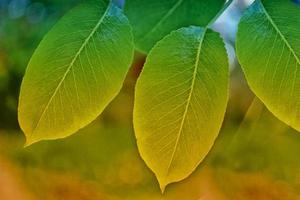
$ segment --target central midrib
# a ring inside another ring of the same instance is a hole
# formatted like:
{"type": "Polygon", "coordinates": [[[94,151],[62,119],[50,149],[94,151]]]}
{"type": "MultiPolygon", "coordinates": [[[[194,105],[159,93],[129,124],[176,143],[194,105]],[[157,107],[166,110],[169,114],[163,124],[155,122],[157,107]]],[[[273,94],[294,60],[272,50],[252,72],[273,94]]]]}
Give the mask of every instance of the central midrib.
{"type": "Polygon", "coordinates": [[[183,129],[183,128],[187,115],[190,105],[192,96],[194,91],[195,83],[198,70],[199,63],[200,59],[201,50],[203,42],[207,29],[208,28],[205,28],[201,36],[203,36],[200,38],[199,45],[197,51],[196,61],[195,62],[193,76],[190,90],[186,105],[183,116],[181,122],[176,141],[173,152],[172,153],[171,159],[168,166],[167,171],[167,175],[169,174],[171,165],[174,159],[178,146],[183,129]]]}
{"type": "Polygon", "coordinates": [[[50,105],[60,88],[67,76],[77,60],[84,49],[89,42],[90,40],[96,32],[98,28],[99,28],[107,14],[111,6],[111,4],[109,4],[106,10],[103,15],[99,20],[96,25],[83,43],[75,55],[71,62],[68,66],[67,69],[58,85],[47,103],[34,128],[33,129],[32,134],[33,134],[39,125],[41,121],[44,116],[50,105]]]}
{"type": "Polygon", "coordinates": [[[285,44],[289,49],[292,53],[296,60],[298,64],[300,64],[300,60],[296,54],[294,50],[290,44],[281,31],[272,18],[267,11],[261,1],[260,3],[265,15],[266,15],[267,18],[270,22],[273,27],[280,36],[282,40],[283,40],[285,44]]]}
{"type": "MultiPolygon", "coordinates": [[[[279,28],[274,21],[265,8],[262,2],[260,1],[261,6],[267,18],[268,19],[275,30],[284,42],[284,43],[288,48],[290,50],[296,61],[296,67],[295,74],[297,74],[299,69],[298,65],[300,65],[300,59],[293,48],[288,41],[279,28]]],[[[292,89],[291,96],[293,96],[295,91],[295,87],[296,75],[294,78],[293,85],[292,89]]]]}

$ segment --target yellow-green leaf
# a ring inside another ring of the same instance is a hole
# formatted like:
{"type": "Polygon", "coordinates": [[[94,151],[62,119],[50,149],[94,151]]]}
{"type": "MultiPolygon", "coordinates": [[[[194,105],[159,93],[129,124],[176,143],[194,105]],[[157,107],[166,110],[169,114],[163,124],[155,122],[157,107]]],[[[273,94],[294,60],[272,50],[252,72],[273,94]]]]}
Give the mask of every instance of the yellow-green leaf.
{"type": "Polygon", "coordinates": [[[237,39],[237,55],[243,69],[248,82],[252,90],[262,101],[272,113],[284,122],[300,132],[300,39],[300,7],[288,0],[256,0],[250,8],[245,13],[240,22],[237,39]]]}
{"type": "Polygon", "coordinates": [[[28,66],[22,85],[19,103],[19,123],[26,136],[28,145],[41,140],[67,137],[88,124],[98,116],[108,104],[118,93],[121,88],[133,57],[133,39],[129,22],[119,9],[107,0],[97,0],[84,3],[73,9],[60,20],[45,37],[40,44],[31,59],[28,66]]]}
{"type": "Polygon", "coordinates": [[[173,32],[158,43],[150,52],[136,87],[134,114],[134,126],[138,145],[141,156],[149,167],[156,175],[162,190],[170,183],[179,181],[185,178],[193,172],[198,165],[205,157],[213,145],[221,126],[226,108],[228,95],[228,63],[227,56],[223,41],[218,34],[208,29],[193,27],[183,28],[173,32]]]}

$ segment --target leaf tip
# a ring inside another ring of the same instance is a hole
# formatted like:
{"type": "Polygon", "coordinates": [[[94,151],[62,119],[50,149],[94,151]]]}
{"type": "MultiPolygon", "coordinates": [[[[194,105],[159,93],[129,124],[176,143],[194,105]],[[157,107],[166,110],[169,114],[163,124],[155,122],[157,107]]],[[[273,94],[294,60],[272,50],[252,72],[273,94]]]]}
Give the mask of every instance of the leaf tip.
{"type": "Polygon", "coordinates": [[[159,184],[162,195],[165,193],[165,190],[168,184],[166,181],[159,179],[158,180],[159,184]]]}
{"type": "Polygon", "coordinates": [[[30,146],[35,143],[35,142],[28,139],[26,139],[26,141],[23,147],[24,148],[26,148],[30,146]]]}
{"type": "Polygon", "coordinates": [[[26,141],[23,147],[26,148],[39,141],[34,140],[29,137],[26,137],[26,141]]]}
{"type": "Polygon", "coordinates": [[[166,185],[164,184],[160,184],[160,189],[162,194],[164,194],[165,193],[166,185]]]}
{"type": "Polygon", "coordinates": [[[32,145],[34,143],[27,141],[26,141],[23,147],[24,148],[26,148],[32,145]]]}

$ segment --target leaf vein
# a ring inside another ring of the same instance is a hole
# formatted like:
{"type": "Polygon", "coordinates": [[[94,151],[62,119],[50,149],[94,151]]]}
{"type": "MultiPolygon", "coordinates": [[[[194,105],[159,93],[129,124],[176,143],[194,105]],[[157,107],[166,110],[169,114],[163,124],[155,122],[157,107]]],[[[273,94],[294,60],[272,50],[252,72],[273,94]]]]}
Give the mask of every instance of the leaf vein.
{"type": "Polygon", "coordinates": [[[169,175],[171,165],[174,159],[182,133],[184,124],[187,117],[187,115],[190,105],[195,86],[198,69],[200,58],[201,50],[204,39],[207,29],[206,27],[202,34],[200,39],[198,48],[197,49],[196,61],[195,62],[193,75],[192,82],[190,89],[189,95],[188,97],[186,106],[184,112],[181,122],[179,130],[177,136],[176,141],[172,154],[169,164],[167,168],[167,175],[169,175]]]}
{"type": "Polygon", "coordinates": [[[108,5],[107,9],[106,10],[95,26],[94,28],[83,43],[75,55],[68,67],[62,78],[48,102],[42,112],[35,126],[34,127],[32,132],[31,135],[34,134],[35,131],[38,127],[43,117],[46,113],[50,105],[57,93],[67,76],[72,69],[72,68],[82,52],[92,37],[97,31],[100,26],[101,25],[110,9],[111,5],[108,5]]]}

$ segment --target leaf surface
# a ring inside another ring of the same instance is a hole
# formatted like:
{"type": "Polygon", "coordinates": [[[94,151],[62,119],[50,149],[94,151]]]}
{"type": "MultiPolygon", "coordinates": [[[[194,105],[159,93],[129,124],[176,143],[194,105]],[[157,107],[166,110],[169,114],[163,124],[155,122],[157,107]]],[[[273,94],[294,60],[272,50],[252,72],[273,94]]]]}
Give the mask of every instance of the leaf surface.
{"type": "Polygon", "coordinates": [[[245,74],[247,80],[252,90],[264,103],[271,112],[281,120],[300,132],[300,39],[300,7],[290,1],[282,0],[256,0],[250,8],[245,13],[239,25],[237,40],[237,55],[245,74]]]}
{"type": "Polygon", "coordinates": [[[206,26],[217,14],[221,9],[225,2],[224,0],[151,0],[126,0],[125,8],[125,12],[133,26],[133,31],[135,38],[136,48],[143,52],[148,52],[155,44],[157,42],[172,31],[182,27],[190,26],[191,25],[206,26]]]}
{"type": "Polygon", "coordinates": [[[41,140],[62,138],[67,137],[88,124],[98,116],[113,98],[117,95],[121,88],[127,72],[130,66],[133,56],[133,37],[131,32],[131,28],[128,21],[118,8],[108,1],[104,0],[90,1],[82,4],[73,9],[62,18],[43,39],[29,62],[28,67],[21,88],[19,103],[19,123],[26,136],[28,145],[41,140]]]}
{"type": "Polygon", "coordinates": [[[219,132],[223,119],[226,108],[228,95],[228,64],[226,52],[223,42],[217,33],[209,30],[192,26],[188,28],[183,28],[171,33],[161,41],[151,50],[136,86],[135,104],[134,111],[134,126],[139,150],[142,157],[146,163],[156,175],[160,184],[162,190],[170,183],[179,181],[185,178],[193,172],[198,165],[205,157],[211,148],[219,132]]]}

